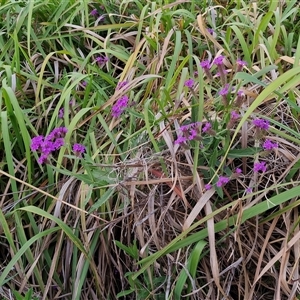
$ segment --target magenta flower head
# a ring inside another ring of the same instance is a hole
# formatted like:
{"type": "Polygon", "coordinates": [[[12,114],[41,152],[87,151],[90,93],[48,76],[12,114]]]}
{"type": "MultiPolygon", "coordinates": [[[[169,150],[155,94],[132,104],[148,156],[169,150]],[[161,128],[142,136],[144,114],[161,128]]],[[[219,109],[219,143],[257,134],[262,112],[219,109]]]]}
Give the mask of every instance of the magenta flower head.
{"type": "Polygon", "coordinates": [[[110,59],[106,56],[101,55],[101,56],[96,57],[95,60],[98,64],[100,66],[105,65],[109,60],[110,59]]]}
{"type": "Polygon", "coordinates": [[[277,148],[278,148],[278,144],[276,143],[274,143],[270,140],[268,139],[267,138],[263,144],[263,148],[266,150],[270,150],[269,151],[274,149],[277,148]]]}
{"type": "Polygon", "coordinates": [[[239,168],[236,168],[235,173],[237,174],[241,174],[242,172],[243,171],[239,168]]]}
{"type": "Polygon", "coordinates": [[[210,68],[210,61],[209,60],[205,60],[201,62],[200,61],[200,66],[204,69],[205,69],[209,70],[210,68]]]}
{"type": "Polygon", "coordinates": [[[84,145],[76,143],[74,144],[72,149],[75,154],[77,157],[81,157],[83,153],[84,153],[86,149],[84,145]]]}
{"type": "Polygon", "coordinates": [[[53,141],[47,139],[47,137],[46,137],[44,142],[41,147],[41,150],[42,154],[46,154],[47,156],[51,154],[53,152],[58,149],[55,145],[53,141]]]}
{"type": "Polygon", "coordinates": [[[236,61],[237,67],[236,72],[240,72],[244,66],[247,66],[248,64],[247,62],[240,59],[237,59],[236,61]]]}
{"type": "Polygon", "coordinates": [[[263,130],[268,130],[269,128],[269,121],[267,120],[256,118],[258,119],[254,119],[252,123],[257,127],[255,128],[259,128],[263,130]]]}
{"type": "Polygon", "coordinates": [[[233,127],[238,119],[240,118],[240,114],[237,111],[233,110],[234,111],[231,111],[230,115],[230,119],[227,125],[227,129],[229,129],[233,128],[233,127]]]}
{"type": "Polygon", "coordinates": [[[181,146],[185,145],[188,139],[184,136],[180,136],[175,140],[174,144],[176,145],[177,144],[181,146]]]}
{"type": "Polygon", "coordinates": [[[229,178],[224,176],[220,176],[216,184],[217,187],[221,187],[227,184],[230,180],[229,178]]]}
{"type": "Polygon", "coordinates": [[[185,81],[184,85],[188,87],[188,88],[192,88],[194,85],[194,80],[193,79],[189,79],[185,81]]]}
{"type": "Polygon", "coordinates": [[[45,164],[49,162],[48,159],[48,155],[46,154],[42,154],[38,160],[38,163],[41,164],[45,164]]]}
{"type": "Polygon", "coordinates": [[[66,127],[60,127],[53,129],[45,139],[48,140],[52,140],[58,138],[64,137],[67,132],[68,131],[66,127]]]}
{"type": "Polygon", "coordinates": [[[227,76],[226,78],[227,70],[225,68],[224,63],[223,65],[224,56],[221,55],[215,58],[213,63],[217,66],[218,70],[218,73],[221,79],[222,84],[225,85],[227,81],[227,76]]]}
{"type": "Polygon", "coordinates": [[[61,108],[59,111],[58,116],[61,120],[64,116],[64,108],[61,108]]]}
{"type": "Polygon", "coordinates": [[[38,151],[42,154],[41,155],[38,160],[39,164],[49,163],[49,157],[52,153],[53,152],[60,149],[64,144],[64,137],[67,132],[67,128],[63,127],[59,127],[52,130],[49,135],[45,136],[47,137],[42,136],[38,136],[33,138],[31,142],[31,150],[34,151],[38,151]]]}
{"type": "Polygon", "coordinates": [[[235,120],[239,119],[240,115],[241,114],[237,114],[239,113],[235,111],[231,111],[231,119],[235,120]]]}
{"type": "Polygon", "coordinates": [[[32,151],[42,150],[41,149],[42,145],[44,142],[44,136],[40,135],[42,136],[37,136],[33,138],[32,138],[31,142],[31,146],[30,146],[32,151]]]}
{"type": "Polygon", "coordinates": [[[254,164],[253,170],[255,173],[260,172],[266,172],[267,168],[266,163],[264,162],[257,162],[255,163],[254,164]]]}
{"type": "Polygon", "coordinates": [[[213,80],[213,77],[210,71],[210,62],[209,60],[205,60],[201,62],[200,61],[200,65],[204,71],[208,79],[213,80]]]}
{"type": "Polygon", "coordinates": [[[113,105],[112,110],[112,116],[114,117],[118,117],[124,112],[128,105],[129,100],[128,96],[124,95],[113,105]]]}
{"type": "Polygon", "coordinates": [[[213,63],[218,66],[221,65],[223,65],[224,56],[220,55],[221,56],[216,57],[213,63]]]}
{"type": "Polygon", "coordinates": [[[211,128],[212,127],[210,123],[209,122],[205,123],[205,124],[202,129],[202,133],[203,131],[204,133],[209,131],[211,128]]]}
{"type": "Polygon", "coordinates": [[[219,95],[223,96],[227,96],[229,92],[229,84],[226,84],[224,88],[219,91],[219,95]]]}
{"type": "Polygon", "coordinates": [[[99,14],[97,10],[98,9],[93,9],[90,13],[90,15],[95,17],[99,14]]]}
{"type": "Polygon", "coordinates": [[[178,136],[174,143],[180,145],[186,145],[187,141],[198,140],[200,139],[201,127],[201,122],[194,122],[194,123],[183,125],[180,128],[180,132],[181,130],[182,135],[178,136]]]}
{"type": "Polygon", "coordinates": [[[229,93],[229,84],[226,84],[223,89],[222,88],[219,92],[219,94],[222,98],[222,101],[225,107],[226,106],[229,104],[228,101],[227,96],[229,93]]]}
{"type": "Polygon", "coordinates": [[[214,30],[210,28],[209,28],[207,28],[207,30],[212,36],[214,32],[214,30]]]}
{"type": "Polygon", "coordinates": [[[207,190],[207,191],[211,189],[212,187],[212,185],[210,184],[205,184],[205,190],[207,190]]]}
{"type": "Polygon", "coordinates": [[[240,107],[242,106],[244,100],[245,94],[243,91],[244,90],[239,90],[237,93],[236,99],[235,102],[235,106],[240,107]]]}

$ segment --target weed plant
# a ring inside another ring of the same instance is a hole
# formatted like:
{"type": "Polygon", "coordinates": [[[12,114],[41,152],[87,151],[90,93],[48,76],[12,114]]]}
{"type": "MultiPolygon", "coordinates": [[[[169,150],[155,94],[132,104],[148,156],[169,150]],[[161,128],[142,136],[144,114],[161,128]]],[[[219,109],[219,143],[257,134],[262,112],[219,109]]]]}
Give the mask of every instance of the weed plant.
{"type": "Polygon", "coordinates": [[[2,0],[0,8],[0,82],[0,194],[0,299],[272,299],[300,299],[300,253],[299,206],[300,126],[299,122],[300,42],[299,34],[300,18],[298,1],[126,1],[101,0],[97,1],[10,1],[2,0]]]}

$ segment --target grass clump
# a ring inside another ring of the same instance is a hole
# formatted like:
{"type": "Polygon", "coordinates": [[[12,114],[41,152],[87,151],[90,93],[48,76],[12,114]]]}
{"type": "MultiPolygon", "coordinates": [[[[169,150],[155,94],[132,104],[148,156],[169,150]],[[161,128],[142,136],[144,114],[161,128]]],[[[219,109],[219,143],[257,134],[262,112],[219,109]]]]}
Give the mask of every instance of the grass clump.
{"type": "Polygon", "coordinates": [[[282,299],[298,299],[300,294],[299,275],[299,122],[299,35],[296,29],[299,24],[299,4],[295,1],[278,2],[212,1],[202,4],[191,1],[134,1],[85,1],[36,1],[13,3],[2,1],[1,12],[0,95],[1,132],[0,136],[1,244],[0,295],[5,299],[74,299],[282,299]]]}

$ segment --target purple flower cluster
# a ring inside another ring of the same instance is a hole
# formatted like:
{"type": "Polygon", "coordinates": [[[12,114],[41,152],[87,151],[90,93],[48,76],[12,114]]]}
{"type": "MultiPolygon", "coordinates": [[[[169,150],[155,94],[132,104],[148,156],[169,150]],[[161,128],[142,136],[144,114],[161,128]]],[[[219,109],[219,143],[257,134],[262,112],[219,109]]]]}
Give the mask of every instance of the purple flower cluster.
{"type": "Polygon", "coordinates": [[[210,184],[205,184],[205,188],[206,190],[210,190],[212,187],[212,185],[210,184]]]}
{"type": "Polygon", "coordinates": [[[97,65],[102,66],[106,64],[109,60],[110,59],[106,56],[101,55],[97,57],[96,56],[95,61],[99,64],[97,65]]]}
{"type": "Polygon", "coordinates": [[[255,127],[263,130],[268,130],[269,128],[269,121],[267,120],[256,118],[258,119],[254,119],[252,123],[253,123],[253,125],[257,126],[255,127]]]}
{"type": "Polygon", "coordinates": [[[229,84],[226,84],[224,88],[219,91],[219,95],[223,96],[227,96],[229,92],[229,84]]]}
{"type": "Polygon", "coordinates": [[[205,69],[209,70],[210,68],[210,61],[209,60],[205,60],[201,62],[200,65],[205,71],[205,69]]]}
{"type": "Polygon", "coordinates": [[[278,144],[276,143],[274,143],[270,140],[268,139],[267,138],[263,144],[263,148],[266,150],[272,150],[276,148],[278,148],[278,144]]]}
{"type": "Polygon", "coordinates": [[[34,151],[39,151],[41,154],[38,160],[39,164],[47,163],[48,161],[49,156],[55,151],[60,149],[64,144],[64,137],[67,132],[67,128],[63,127],[58,127],[60,128],[55,128],[49,135],[45,137],[41,135],[36,137],[32,138],[31,145],[31,150],[34,151]]]}
{"type": "Polygon", "coordinates": [[[210,131],[212,127],[210,123],[208,122],[206,122],[202,129],[202,132],[206,133],[210,133],[208,132],[210,131]]]}
{"type": "Polygon", "coordinates": [[[213,80],[213,77],[210,71],[210,66],[211,68],[210,62],[209,60],[205,60],[201,62],[200,61],[200,65],[204,71],[206,75],[209,80],[213,80]]]}
{"type": "Polygon", "coordinates": [[[249,64],[245,61],[240,59],[237,59],[236,62],[237,65],[236,72],[240,72],[243,68],[243,67],[248,65],[249,64]]]}
{"type": "Polygon", "coordinates": [[[220,55],[221,56],[216,57],[214,61],[214,64],[218,66],[223,65],[224,56],[220,55]]]}
{"type": "Polygon", "coordinates": [[[225,57],[221,55],[215,58],[213,63],[217,66],[218,69],[218,73],[221,79],[222,84],[225,85],[227,80],[226,76],[227,72],[223,63],[225,57]]]}
{"type": "Polygon", "coordinates": [[[115,117],[119,117],[124,111],[127,108],[129,100],[128,96],[125,95],[118,99],[117,102],[113,105],[112,110],[112,116],[115,117]]]}
{"type": "Polygon", "coordinates": [[[180,145],[185,145],[187,141],[190,141],[195,140],[198,138],[199,138],[201,131],[201,124],[200,122],[197,122],[186,125],[184,125],[180,127],[180,131],[182,132],[182,135],[178,136],[174,143],[180,145]]]}
{"type": "Polygon", "coordinates": [[[210,28],[209,28],[207,28],[207,30],[212,36],[214,32],[214,30],[210,28]]]}
{"type": "Polygon", "coordinates": [[[72,149],[75,154],[77,157],[81,157],[83,153],[84,153],[86,149],[84,145],[76,143],[74,144],[72,149]]]}
{"type": "Polygon", "coordinates": [[[242,169],[238,168],[236,168],[235,173],[239,175],[240,174],[242,173],[242,169]]]}
{"type": "Polygon", "coordinates": [[[62,108],[59,110],[58,117],[61,119],[63,119],[64,115],[64,108],[62,108]]]}
{"type": "Polygon", "coordinates": [[[237,93],[236,99],[235,102],[235,106],[237,107],[241,107],[243,103],[245,95],[243,91],[244,90],[239,90],[237,93]]]}
{"type": "Polygon", "coordinates": [[[231,179],[225,176],[220,176],[216,184],[217,187],[221,187],[227,184],[230,180],[231,179]]]}
{"type": "Polygon", "coordinates": [[[90,13],[90,15],[95,17],[98,16],[99,13],[98,13],[97,9],[93,9],[90,13]]]}
{"type": "Polygon", "coordinates": [[[186,80],[184,84],[186,87],[191,88],[194,86],[194,80],[193,79],[190,79],[186,80]]]}
{"type": "Polygon", "coordinates": [[[235,121],[236,120],[240,118],[240,114],[239,113],[235,111],[231,111],[231,119],[235,121]]]}
{"type": "Polygon", "coordinates": [[[256,173],[261,171],[262,172],[266,172],[267,168],[266,163],[264,162],[257,162],[255,163],[254,164],[253,171],[256,172],[256,173]]]}

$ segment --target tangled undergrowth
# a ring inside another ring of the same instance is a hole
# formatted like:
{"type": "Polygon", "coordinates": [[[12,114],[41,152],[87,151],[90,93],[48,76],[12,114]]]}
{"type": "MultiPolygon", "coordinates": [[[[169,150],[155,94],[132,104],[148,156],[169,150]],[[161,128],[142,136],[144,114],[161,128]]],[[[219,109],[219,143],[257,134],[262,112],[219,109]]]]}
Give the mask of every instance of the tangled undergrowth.
{"type": "Polygon", "coordinates": [[[299,4],[295,1],[259,1],[248,3],[244,1],[210,1],[200,4],[195,1],[82,1],[40,1],[1,2],[0,68],[1,92],[0,175],[0,240],[1,244],[0,293],[2,299],[300,299],[299,167],[300,163],[299,87],[300,73],[299,4]]]}

